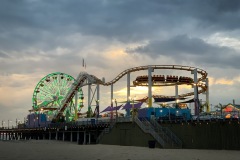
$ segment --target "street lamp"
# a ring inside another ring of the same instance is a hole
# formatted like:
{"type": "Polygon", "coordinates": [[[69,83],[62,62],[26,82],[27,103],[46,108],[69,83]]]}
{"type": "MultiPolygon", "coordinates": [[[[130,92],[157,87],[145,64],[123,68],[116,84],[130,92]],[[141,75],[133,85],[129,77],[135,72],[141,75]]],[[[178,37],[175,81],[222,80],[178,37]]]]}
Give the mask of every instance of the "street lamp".
{"type": "Polygon", "coordinates": [[[176,104],[175,108],[177,109],[179,106],[178,107],[179,99],[176,99],[176,104]]]}
{"type": "Polygon", "coordinates": [[[4,128],[4,123],[6,122],[2,121],[2,128],[4,128]]]}
{"type": "Polygon", "coordinates": [[[116,123],[118,118],[117,105],[117,100],[115,99],[116,111],[116,123]]]}
{"type": "Polygon", "coordinates": [[[114,102],[113,98],[111,102],[111,106],[110,119],[112,123],[113,117],[113,100],[114,102]]]}
{"type": "Polygon", "coordinates": [[[35,127],[35,114],[34,116],[34,129],[35,127]]]}
{"type": "Polygon", "coordinates": [[[161,108],[160,113],[160,119],[162,122],[162,112],[163,110],[161,108]]]}
{"type": "Polygon", "coordinates": [[[134,115],[135,117],[134,112],[134,98],[129,97],[129,100],[132,101],[132,123],[134,120],[134,115]]]}

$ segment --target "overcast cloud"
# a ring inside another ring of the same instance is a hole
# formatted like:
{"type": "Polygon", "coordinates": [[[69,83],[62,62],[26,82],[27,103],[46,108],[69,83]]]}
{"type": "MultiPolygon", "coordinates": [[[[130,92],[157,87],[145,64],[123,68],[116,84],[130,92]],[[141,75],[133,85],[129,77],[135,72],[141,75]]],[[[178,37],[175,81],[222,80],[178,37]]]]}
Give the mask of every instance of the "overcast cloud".
{"type": "MultiPolygon", "coordinates": [[[[14,119],[18,118],[22,120],[27,114],[32,105],[32,93],[39,80],[48,74],[55,72],[63,72],[76,77],[80,71],[85,71],[100,78],[105,77],[107,82],[111,80],[124,70],[132,67],[155,64],[166,64],[187,65],[201,68],[209,72],[210,84],[210,103],[214,105],[220,103],[226,104],[232,102],[232,99],[236,99],[236,103],[240,103],[238,94],[240,78],[240,52],[240,0],[177,0],[173,1],[165,0],[67,0],[2,0],[0,8],[0,120],[14,119]],[[83,57],[88,65],[85,70],[82,66],[83,57]]],[[[109,97],[101,100],[101,110],[109,104],[110,88],[101,87],[102,97],[109,97]]],[[[125,78],[114,86],[115,97],[120,99],[118,93],[126,87],[125,78]]],[[[169,74],[174,73],[169,70],[169,74]]]]}

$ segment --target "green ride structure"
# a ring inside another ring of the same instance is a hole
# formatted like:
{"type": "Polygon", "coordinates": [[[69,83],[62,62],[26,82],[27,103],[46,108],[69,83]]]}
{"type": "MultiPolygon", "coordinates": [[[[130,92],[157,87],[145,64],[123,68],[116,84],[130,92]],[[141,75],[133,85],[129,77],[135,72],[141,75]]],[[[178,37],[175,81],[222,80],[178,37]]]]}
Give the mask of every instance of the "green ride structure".
{"type": "MultiPolygon", "coordinates": [[[[33,105],[31,111],[36,115],[42,114],[47,116],[46,117],[47,121],[51,121],[54,116],[59,112],[59,110],[63,103],[63,101],[66,96],[70,90],[72,84],[74,84],[76,80],[71,76],[67,74],[59,72],[55,72],[47,75],[40,80],[36,86],[34,90],[32,100],[33,105]]],[[[76,120],[83,106],[83,98],[84,100],[82,88],[78,88],[78,89],[75,94],[75,95],[68,104],[60,120],[60,121],[64,121],[68,122],[76,120]]]]}

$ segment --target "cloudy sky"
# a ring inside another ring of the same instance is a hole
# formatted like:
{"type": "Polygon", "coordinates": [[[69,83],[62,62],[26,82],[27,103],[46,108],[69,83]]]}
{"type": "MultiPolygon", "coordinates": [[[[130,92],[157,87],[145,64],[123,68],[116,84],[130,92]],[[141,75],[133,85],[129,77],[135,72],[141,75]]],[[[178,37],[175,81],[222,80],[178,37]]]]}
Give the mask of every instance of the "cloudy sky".
{"type": "MultiPolygon", "coordinates": [[[[221,103],[225,104],[231,103],[233,99],[240,104],[239,94],[240,76],[240,28],[240,1],[236,0],[229,1],[225,0],[176,0],[172,1],[166,0],[79,0],[1,0],[0,13],[0,120],[5,121],[18,119],[22,120],[27,114],[32,105],[32,94],[37,83],[46,75],[55,72],[62,72],[77,77],[79,72],[85,71],[100,78],[105,77],[106,81],[110,81],[122,71],[132,67],[155,64],[160,65],[171,64],[192,66],[207,70],[210,81],[210,103],[214,105],[221,103]],[[83,57],[87,65],[86,69],[81,66],[83,57]]],[[[121,100],[126,96],[126,76],[114,86],[114,98],[121,100]]],[[[110,87],[101,87],[101,109],[110,104],[110,87]]],[[[148,92],[143,88],[133,88],[131,93],[138,98],[146,96],[148,92]]],[[[165,88],[155,89],[156,94],[162,95],[169,94],[171,89],[165,88]]],[[[136,73],[131,76],[132,80],[137,76],[145,73],[136,73]]],[[[170,70],[165,74],[179,74],[170,70]]],[[[183,87],[180,93],[189,90],[183,87]]]]}

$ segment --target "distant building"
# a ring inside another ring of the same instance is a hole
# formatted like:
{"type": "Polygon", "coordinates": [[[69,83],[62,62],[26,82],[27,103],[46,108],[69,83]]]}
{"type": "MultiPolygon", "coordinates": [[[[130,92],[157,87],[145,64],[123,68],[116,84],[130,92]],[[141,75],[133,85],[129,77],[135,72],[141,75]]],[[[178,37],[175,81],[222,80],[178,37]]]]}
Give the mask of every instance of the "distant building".
{"type": "Polygon", "coordinates": [[[230,103],[228,104],[224,106],[223,105],[222,112],[223,116],[226,118],[239,118],[240,112],[240,105],[236,104],[232,104],[230,103]]]}

